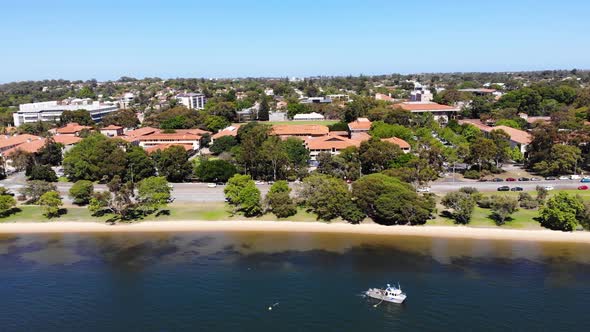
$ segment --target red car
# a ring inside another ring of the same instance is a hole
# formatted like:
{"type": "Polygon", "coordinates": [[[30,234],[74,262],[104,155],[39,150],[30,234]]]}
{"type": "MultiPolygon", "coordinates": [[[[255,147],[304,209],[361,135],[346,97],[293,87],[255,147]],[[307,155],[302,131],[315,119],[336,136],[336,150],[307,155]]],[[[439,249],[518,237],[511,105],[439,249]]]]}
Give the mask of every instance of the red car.
{"type": "Polygon", "coordinates": [[[507,178],[506,181],[512,182],[517,180],[514,178],[507,178]]]}
{"type": "Polygon", "coordinates": [[[581,185],[583,186],[579,186],[578,189],[579,190],[587,190],[590,188],[586,185],[581,185]]]}

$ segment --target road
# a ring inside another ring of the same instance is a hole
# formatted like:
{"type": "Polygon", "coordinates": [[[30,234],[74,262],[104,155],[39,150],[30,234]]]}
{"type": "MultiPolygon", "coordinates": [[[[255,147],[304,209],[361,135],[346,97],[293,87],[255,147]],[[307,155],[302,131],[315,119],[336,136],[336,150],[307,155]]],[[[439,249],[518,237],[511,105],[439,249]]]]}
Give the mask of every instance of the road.
{"type": "MultiPolygon", "coordinates": [[[[448,179],[439,182],[435,182],[430,185],[432,192],[439,194],[457,190],[462,187],[474,187],[482,192],[491,192],[496,191],[499,186],[521,187],[526,191],[534,191],[537,185],[545,186],[550,185],[557,189],[575,189],[581,185],[580,180],[531,181],[525,182],[516,181],[514,182],[491,182],[459,181],[453,182],[448,179]]],[[[175,202],[181,203],[198,202],[202,203],[213,202],[223,202],[225,198],[223,192],[224,186],[219,185],[214,188],[209,188],[206,183],[174,183],[173,188],[172,197],[175,202]]],[[[25,179],[24,174],[20,173],[0,181],[1,185],[16,193],[25,185],[25,179]]],[[[73,183],[59,182],[56,185],[65,202],[71,203],[68,192],[73,183]]],[[[270,186],[266,184],[256,186],[260,189],[263,197],[269,190],[270,186]]],[[[107,190],[106,185],[100,184],[96,184],[94,190],[101,191],[107,190]]],[[[291,184],[292,189],[296,187],[296,184],[291,184]]]]}

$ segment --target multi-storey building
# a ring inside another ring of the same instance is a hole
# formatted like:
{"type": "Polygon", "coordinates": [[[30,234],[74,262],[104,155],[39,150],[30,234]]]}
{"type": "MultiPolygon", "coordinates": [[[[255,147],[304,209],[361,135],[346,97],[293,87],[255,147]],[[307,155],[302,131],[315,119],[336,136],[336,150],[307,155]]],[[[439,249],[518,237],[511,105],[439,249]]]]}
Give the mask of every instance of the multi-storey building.
{"type": "Polygon", "coordinates": [[[190,109],[204,109],[205,105],[206,99],[205,95],[200,93],[181,93],[183,94],[179,94],[175,97],[178,102],[190,109]]]}
{"type": "Polygon", "coordinates": [[[102,103],[97,101],[93,101],[89,99],[73,99],[75,100],[56,101],[52,101],[23,104],[19,105],[19,111],[15,112],[13,116],[15,126],[19,126],[25,123],[35,123],[40,121],[47,122],[55,122],[59,120],[64,111],[73,111],[82,109],[88,111],[92,119],[98,122],[106,115],[119,109],[117,103],[102,103]]]}

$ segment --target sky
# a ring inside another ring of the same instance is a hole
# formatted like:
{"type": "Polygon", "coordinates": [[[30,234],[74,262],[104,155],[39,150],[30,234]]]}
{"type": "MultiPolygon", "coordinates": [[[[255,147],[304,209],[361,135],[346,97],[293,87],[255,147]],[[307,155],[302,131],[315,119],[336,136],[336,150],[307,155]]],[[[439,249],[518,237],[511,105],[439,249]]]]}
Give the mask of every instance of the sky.
{"type": "Polygon", "coordinates": [[[122,76],[171,78],[178,77],[297,77],[321,75],[343,75],[475,71],[510,71],[556,69],[590,69],[590,0],[497,0],[493,1],[431,0],[412,1],[384,0],[342,1],[324,0],[255,0],[248,1],[226,0],[192,1],[184,0],[99,0],[95,1],[43,0],[3,1],[0,18],[0,82],[48,79],[117,79],[122,76]]]}

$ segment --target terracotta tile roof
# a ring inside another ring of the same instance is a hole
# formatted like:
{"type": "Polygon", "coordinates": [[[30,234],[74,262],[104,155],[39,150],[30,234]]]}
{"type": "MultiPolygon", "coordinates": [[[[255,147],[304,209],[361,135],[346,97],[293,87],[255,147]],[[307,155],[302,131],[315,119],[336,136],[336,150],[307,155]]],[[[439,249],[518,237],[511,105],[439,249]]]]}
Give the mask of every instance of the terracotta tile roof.
{"type": "Polygon", "coordinates": [[[177,129],[176,128],[175,133],[180,134],[187,134],[198,135],[202,136],[205,134],[212,134],[208,131],[207,131],[199,129],[177,129]]]}
{"type": "Polygon", "coordinates": [[[11,136],[1,135],[0,138],[0,149],[10,148],[11,146],[15,146],[23,144],[30,141],[38,140],[42,139],[41,137],[33,135],[27,134],[23,134],[21,135],[11,136]]]}
{"type": "Polygon", "coordinates": [[[271,134],[275,135],[284,136],[319,136],[328,135],[329,131],[328,127],[323,125],[273,125],[272,127],[271,134]]]}
{"type": "Polygon", "coordinates": [[[165,150],[170,147],[173,146],[181,146],[187,151],[189,151],[193,149],[192,145],[188,144],[161,144],[157,145],[145,148],[145,151],[149,154],[153,153],[159,150],[165,150]]]}
{"type": "Polygon", "coordinates": [[[444,105],[432,102],[405,102],[393,105],[401,108],[408,111],[417,112],[440,111],[459,111],[458,108],[452,106],[444,105]]]}
{"type": "Polygon", "coordinates": [[[238,131],[241,125],[240,124],[236,124],[225,128],[216,133],[217,134],[212,135],[212,139],[216,139],[225,136],[237,136],[238,131]]]}
{"type": "Polygon", "coordinates": [[[85,129],[90,129],[93,127],[80,125],[77,123],[69,123],[65,126],[60,128],[55,129],[58,134],[75,134],[85,129]]]}
{"type": "Polygon", "coordinates": [[[339,136],[324,136],[320,137],[310,137],[305,140],[305,146],[310,150],[331,150],[333,149],[337,150],[341,150],[351,146],[360,146],[361,141],[347,138],[339,136]]]}
{"type": "Polygon", "coordinates": [[[357,140],[361,142],[370,140],[371,138],[371,136],[366,132],[359,132],[355,133],[352,133],[351,138],[355,140],[357,140]]]}
{"type": "Polygon", "coordinates": [[[531,134],[525,131],[502,125],[493,127],[482,124],[480,120],[472,119],[466,119],[462,120],[458,120],[459,124],[468,124],[473,125],[485,132],[490,133],[491,131],[500,129],[504,131],[509,135],[511,140],[520,144],[530,144],[532,140],[531,134]]]}
{"type": "Polygon", "coordinates": [[[53,137],[53,138],[56,143],[59,143],[67,146],[68,145],[76,144],[77,143],[83,139],[81,138],[76,136],[64,135],[57,135],[53,137]]]}
{"type": "Polygon", "coordinates": [[[348,123],[348,127],[351,131],[353,130],[357,131],[361,130],[368,131],[371,129],[372,122],[369,119],[365,118],[358,118],[355,121],[348,123]]]}
{"type": "Polygon", "coordinates": [[[348,137],[349,135],[348,131],[331,131],[330,130],[329,135],[334,136],[339,136],[348,137]]]}
{"type": "Polygon", "coordinates": [[[4,152],[5,156],[9,156],[11,155],[18,150],[19,150],[30,153],[35,153],[39,151],[45,144],[46,139],[38,139],[28,142],[26,142],[15,147],[9,149],[4,152]]]}
{"type": "Polygon", "coordinates": [[[145,135],[137,137],[136,136],[136,140],[142,141],[165,140],[200,140],[202,137],[202,135],[187,133],[155,133],[153,134],[145,135]]]}
{"type": "Polygon", "coordinates": [[[148,127],[143,127],[141,128],[129,131],[125,133],[125,136],[132,137],[137,137],[145,135],[150,134],[157,132],[160,132],[160,130],[156,128],[148,127]]]}
{"type": "Polygon", "coordinates": [[[99,129],[102,130],[119,130],[123,129],[123,127],[115,125],[109,125],[109,126],[99,129]]]}
{"type": "Polygon", "coordinates": [[[390,138],[388,138],[382,139],[380,140],[387,142],[397,145],[402,149],[410,149],[410,144],[404,140],[400,138],[394,137],[390,138]]]}

